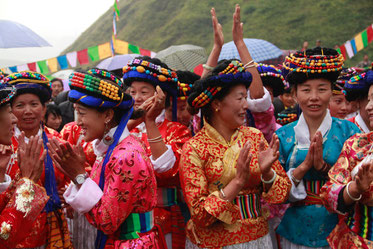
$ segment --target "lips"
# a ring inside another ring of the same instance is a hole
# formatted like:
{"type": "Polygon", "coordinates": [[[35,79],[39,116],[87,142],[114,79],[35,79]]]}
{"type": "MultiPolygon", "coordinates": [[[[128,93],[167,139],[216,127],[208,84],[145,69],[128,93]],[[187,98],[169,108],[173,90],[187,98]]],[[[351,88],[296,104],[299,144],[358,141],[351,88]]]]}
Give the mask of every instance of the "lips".
{"type": "Polygon", "coordinates": [[[25,118],[22,120],[26,123],[31,123],[35,122],[35,118],[25,118]]]}
{"type": "Polygon", "coordinates": [[[314,105],[309,105],[307,106],[309,110],[314,111],[318,111],[321,107],[321,105],[312,104],[314,105]]]}

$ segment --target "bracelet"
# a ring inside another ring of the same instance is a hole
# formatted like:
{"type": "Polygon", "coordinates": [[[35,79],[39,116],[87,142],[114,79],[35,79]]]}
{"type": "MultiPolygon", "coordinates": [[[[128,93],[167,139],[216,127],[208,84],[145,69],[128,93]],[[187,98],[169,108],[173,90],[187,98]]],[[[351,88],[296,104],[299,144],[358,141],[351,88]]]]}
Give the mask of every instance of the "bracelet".
{"type": "Polygon", "coordinates": [[[352,196],[351,195],[349,192],[349,185],[353,182],[351,181],[347,184],[346,188],[346,192],[348,196],[351,200],[355,201],[355,202],[360,200],[362,198],[362,194],[359,194],[361,195],[357,198],[356,198],[352,196]]]}
{"type": "Polygon", "coordinates": [[[212,71],[214,68],[206,64],[204,64],[202,65],[204,69],[212,71]]]}
{"type": "Polygon", "coordinates": [[[157,143],[163,141],[163,140],[164,139],[160,138],[157,140],[148,141],[148,143],[157,143]]]}
{"type": "Polygon", "coordinates": [[[150,138],[146,139],[149,141],[147,142],[152,142],[158,140],[162,138],[162,135],[159,136],[155,138],[150,138]]]}
{"type": "Polygon", "coordinates": [[[246,69],[254,67],[257,67],[256,64],[252,64],[252,65],[245,66],[244,68],[246,69]]]}
{"type": "Polygon", "coordinates": [[[245,68],[247,67],[251,64],[255,62],[252,60],[250,61],[244,65],[244,69],[245,68]]]}
{"type": "Polygon", "coordinates": [[[261,181],[266,184],[270,184],[274,182],[276,178],[277,174],[276,173],[273,169],[271,169],[273,173],[273,175],[272,179],[271,179],[267,181],[263,179],[263,175],[261,173],[261,181]]]}
{"type": "Polygon", "coordinates": [[[220,188],[220,192],[224,200],[225,198],[226,200],[226,196],[223,190],[223,188],[220,188]]]}
{"type": "Polygon", "coordinates": [[[290,176],[291,176],[291,180],[296,183],[300,183],[301,181],[302,180],[298,180],[298,179],[294,177],[293,172],[294,171],[291,171],[290,176]]]}

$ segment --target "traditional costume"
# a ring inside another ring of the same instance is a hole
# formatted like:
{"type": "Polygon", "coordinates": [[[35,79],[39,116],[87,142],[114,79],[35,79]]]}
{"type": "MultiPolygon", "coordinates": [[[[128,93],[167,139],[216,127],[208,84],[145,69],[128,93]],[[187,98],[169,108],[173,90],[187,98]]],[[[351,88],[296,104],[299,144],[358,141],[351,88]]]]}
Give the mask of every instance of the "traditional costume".
{"type": "MultiPolygon", "coordinates": [[[[58,194],[58,190],[64,187],[68,179],[58,170],[54,168],[52,160],[48,152],[44,162],[44,170],[38,184],[44,186],[49,198],[44,210],[37,218],[33,226],[32,230],[24,240],[17,244],[16,248],[31,248],[45,246],[45,248],[72,248],[67,223],[61,207],[61,202],[58,194]]],[[[4,78],[4,82],[17,88],[17,92],[16,96],[27,93],[36,94],[40,99],[41,103],[44,103],[50,99],[51,95],[51,90],[49,84],[49,80],[43,75],[35,72],[26,71],[11,74],[4,78]]],[[[40,128],[37,135],[43,139],[44,149],[48,150],[47,147],[48,139],[59,136],[58,132],[41,124],[40,128]]],[[[15,157],[12,163],[8,166],[7,173],[14,179],[19,168],[15,157]]],[[[21,132],[16,126],[13,141],[13,145],[16,152],[18,145],[18,138],[21,132]]],[[[25,136],[25,142],[28,143],[28,138],[25,136]]]]}
{"type": "Polygon", "coordinates": [[[156,223],[160,225],[168,243],[168,246],[174,249],[180,248],[184,248],[185,240],[185,222],[179,205],[183,202],[182,194],[180,189],[179,170],[179,161],[184,143],[190,139],[191,133],[189,129],[176,121],[176,115],[178,91],[178,81],[176,72],[166,69],[142,59],[135,59],[123,68],[123,80],[129,87],[133,81],[140,81],[147,82],[155,86],[160,86],[163,91],[167,93],[168,98],[172,98],[173,121],[170,121],[164,118],[163,113],[156,119],[157,126],[164,142],[168,149],[165,153],[155,160],[153,160],[144,122],[130,132],[140,138],[146,146],[148,155],[152,161],[156,173],[158,190],[157,188],[158,199],[155,214],[156,223]]]}
{"type": "Polygon", "coordinates": [[[156,182],[153,168],[142,144],[136,137],[130,134],[126,126],[128,120],[132,114],[134,101],[130,96],[124,93],[123,85],[118,78],[108,72],[97,69],[91,69],[87,73],[75,72],[70,77],[70,84],[71,90],[69,94],[70,100],[93,108],[121,108],[124,113],[118,126],[111,129],[102,140],[97,139],[92,142],[93,148],[97,157],[90,175],[79,188],[75,184],[71,184],[64,194],[66,202],[80,213],[84,213],[91,224],[98,229],[96,248],[145,248],[163,248],[161,239],[154,224],[154,216],[153,209],[156,203],[156,182]],[[111,144],[107,143],[106,137],[110,137],[111,144]]]}
{"type": "MultiPolygon", "coordinates": [[[[277,173],[270,189],[265,193],[258,161],[259,144],[262,140],[268,146],[262,133],[254,128],[242,126],[232,135],[231,141],[227,141],[205,119],[203,128],[191,139],[184,145],[180,166],[180,177],[184,195],[192,216],[187,225],[187,238],[186,248],[271,248],[272,244],[268,232],[268,223],[262,212],[260,199],[262,198],[270,203],[281,203],[286,201],[290,187],[290,183],[278,160],[271,167],[277,173]],[[232,203],[220,197],[219,192],[235,177],[237,159],[241,149],[247,141],[251,144],[250,152],[253,156],[250,167],[250,183],[244,186],[232,203]]],[[[230,87],[239,84],[244,84],[248,87],[251,82],[251,73],[245,72],[240,61],[232,61],[224,71],[218,75],[209,77],[199,82],[188,99],[189,104],[197,109],[210,103],[221,90],[227,91],[230,87]]]]}
{"type": "MultiPolygon", "coordinates": [[[[360,168],[363,163],[371,161],[373,156],[373,132],[362,134],[357,134],[346,141],[337,162],[329,172],[329,176],[330,180],[324,185],[321,191],[321,196],[327,209],[332,212],[341,213],[338,225],[333,230],[328,237],[328,242],[332,248],[348,249],[351,248],[373,248],[373,234],[371,228],[373,224],[373,210],[372,206],[373,192],[373,186],[362,195],[361,199],[357,201],[352,205],[348,206],[344,203],[343,194],[344,190],[349,182],[353,181],[360,168]]],[[[365,82],[367,86],[373,85],[373,72],[369,71],[355,78],[356,79],[361,77],[365,82]]]]}

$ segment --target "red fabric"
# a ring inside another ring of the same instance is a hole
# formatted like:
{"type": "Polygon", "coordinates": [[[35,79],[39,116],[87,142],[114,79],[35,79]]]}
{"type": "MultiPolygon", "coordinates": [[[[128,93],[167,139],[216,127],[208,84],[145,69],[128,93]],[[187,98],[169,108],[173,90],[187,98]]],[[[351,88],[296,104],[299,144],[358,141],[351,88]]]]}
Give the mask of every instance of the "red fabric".
{"type": "Polygon", "coordinates": [[[367,33],[368,43],[372,42],[373,40],[373,25],[370,25],[367,29],[367,33]]]}
{"type": "Polygon", "coordinates": [[[343,56],[346,61],[347,58],[347,54],[346,49],[344,44],[340,46],[340,49],[343,56]]]}
{"type": "Polygon", "coordinates": [[[84,65],[89,63],[88,54],[88,49],[84,49],[82,50],[77,52],[77,57],[80,64],[80,65],[84,65]]]}
{"type": "Polygon", "coordinates": [[[27,64],[30,71],[32,71],[36,72],[37,70],[36,66],[36,62],[32,62],[34,63],[29,63],[27,64]]]}
{"type": "Polygon", "coordinates": [[[151,54],[151,51],[149,50],[144,49],[140,48],[139,51],[140,49],[140,54],[144,56],[149,56],[150,58],[151,54]]]}

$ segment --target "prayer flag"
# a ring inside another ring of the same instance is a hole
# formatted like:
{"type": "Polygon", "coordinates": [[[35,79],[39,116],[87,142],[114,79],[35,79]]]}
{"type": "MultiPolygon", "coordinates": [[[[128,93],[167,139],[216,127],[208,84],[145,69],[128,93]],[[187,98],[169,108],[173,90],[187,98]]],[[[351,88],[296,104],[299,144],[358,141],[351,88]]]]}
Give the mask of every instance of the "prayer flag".
{"type": "Polygon", "coordinates": [[[13,73],[17,72],[17,66],[11,66],[13,67],[9,67],[10,71],[13,73]]]}
{"type": "Polygon", "coordinates": [[[98,46],[92,46],[94,47],[89,47],[88,49],[88,53],[89,57],[91,60],[92,61],[96,61],[100,60],[98,48],[98,46]]]}
{"type": "Polygon", "coordinates": [[[68,64],[66,55],[60,55],[62,56],[58,56],[57,59],[57,60],[59,64],[61,69],[66,69],[68,68],[68,64]]]}
{"type": "Polygon", "coordinates": [[[29,69],[27,65],[28,64],[24,64],[22,65],[18,65],[17,68],[18,73],[19,72],[24,71],[28,71],[29,69]]]}
{"type": "Polygon", "coordinates": [[[152,51],[151,52],[151,58],[155,57],[156,55],[156,53],[152,51]]]}
{"type": "Polygon", "coordinates": [[[362,39],[362,36],[360,32],[359,34],[354,37],[354,38],[356,49],[357,52],[363,49],[364,47],[362,39]]]}
{"type": "Polygon", "coordinates": [[[372,42],[373,40],[373,24],[371,25],[367,28],[367,35],[368,43],[372,42]]]}
{"type": "Polygon", "coordinates": [[[115,39],[114,42],[114,49],[116,53],[121,54],[128,54],[129,50],[128,51],[129,44],[126,42],[121,40],[115,39]]]}
{"type": "Polygon", "coordinates": [[[363,46],[364,48],[368,46],[368,43],[367,30],[364,30],[361,34],[363,46]]]}
{"type": "Polygon", "coordinates": [[[351,44],[351,42],[349,41],[347,41],[344,45],[346,49],[348,57],[351,58],[355,55],[354,54],[351,44]]]}
{"type": "Polygon", "coordinates": [[[117,5],[117,0],[115,0],[114,5],[114,10],[117,16],[119,17],[120,16],[120,12],[117,5]]]}
{"type": "Polygon", "coordinates": [[[343,44],[339,47],[341,52],[341,53],[344,57],[345,61],[347,59],[347,55],[345,45],[343,44]]]}
{"type": "Polygon", "coordinates": [[[98,46],[99,60],[104,59],[109,57],[113,54],[111,52],[110,43],[108,42],[103,44],[102,44],[98,46]]]}
{"type": "Polygon", "coordinates": [[[130,51],[135,54],[140,54],[140,51],[138,46],[130,44],[128,44],[128,51],[130,51]]]}
{"type": "Polygon", "coordinates": [[[77,57],[80,64],[81,65],[89,64],[88,53],[88,49],[84,49],[77,52],[77,57]]]}
{"type": "Polygon", "coordinates": [[[43,61],[38,61],[37,63],[39,67],[41,73],[43,74],[47,74],[49,72],[46,60],[41,60],[43,61]]]}
{"type": "Polygon", "coordinates": [[[351,46],[353,50],[354,54],[356,54],[357,53],[356,44],[354,39],[353,39],[350,41],[351,45],[351,46]]]}
{"type": "Polygon", "coordinates": [[[139,50],[141,55],[148,56],[150,57],[151,55],[151,51],[144,49],[140,48],[139,50]]]}
{"type": "Polygon", "coordinates": [[[50,72],[56,72],[58,69],[58,65],[57,58],[55,57],[53,58],[51,58],[47,60],[48,65],[50,70],[50,72]]]}
{"type": "Polygon", "coordinates": [[[72,52],[68,53],[67,52],[66,56],[69,63],[71,67],[75,68],[77,64],[77,52],[75,51],[72,52]]]}
{"type": "Polygon", "coordinates": [[[31,62],[33,63],[29,63],[27,64],[30,71],[37,72],[37,69],[36,62],[31,62]]]}

